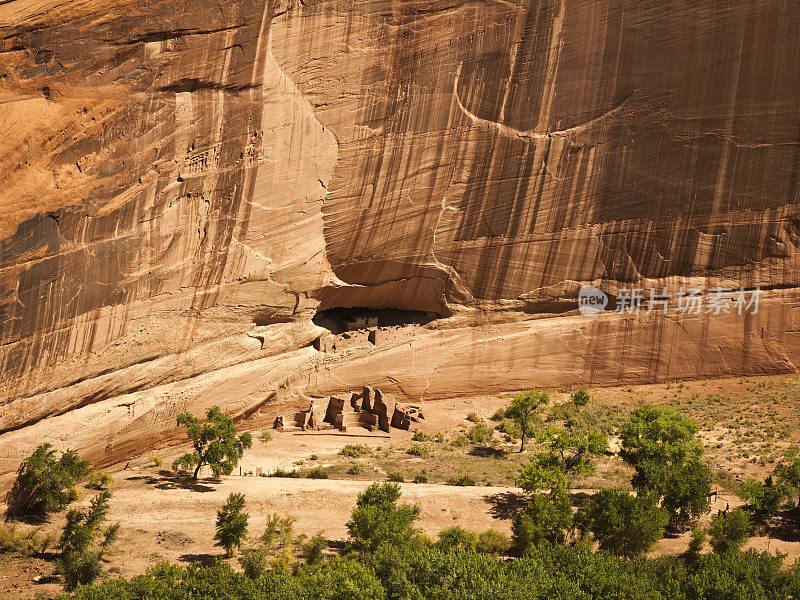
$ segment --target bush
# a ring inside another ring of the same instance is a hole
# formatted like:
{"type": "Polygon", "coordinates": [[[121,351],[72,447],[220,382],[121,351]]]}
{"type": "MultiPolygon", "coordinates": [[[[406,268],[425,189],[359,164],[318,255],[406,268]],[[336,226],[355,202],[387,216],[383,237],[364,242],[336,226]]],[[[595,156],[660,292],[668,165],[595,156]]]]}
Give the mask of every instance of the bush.
{"type": "Polygon", "coordinates": [[[227,557],[232,557],[240,546],[247,534],[249,515],[243,511],[245,503],[245,495],[238,493],[231,493],[223,507],[217,513],[215,545],[224,548],[227,557]]]}
{"type": "Polygon", "coordinates": [[[492,431],[486,424],[481,422],[473,426],[468,433],[469,440],[474,444],[481,445],[488,443],[492,437],[492,431]]]}
{"type": "Polygon", "coordinates": [[[590,500],[578,515],[577,520],[580,529],[585,532],[590,532],[597,541],[601,550],[607,551],[621,557],[632,558],[647,553],[663,536],[665,527],[669,519],[668,513],[658,507],[654,496],[645,494],[634,496],[624,490],[600,489],[590,500]]]}
{"type": "Polygon", "coordinates": [[[321,531],[302,544],[302,552],[307,564],[314,565],[323,561],[324,557],[324,551],[328,546],[328,541],[321,531]]]}
{"type": "Polygon", "coordinates": [[[417,484],[421,484],[428,483],[429,477],[427,472],[425,468],[414,478],[413,482],[417,484]]]}
{"type": "Polygon", "coordinates": [[[263,429],[260,434],[259,437],[261,441],[266,443],[272,441],[273,437],[272,432],[268,429],[263,429]]]}
{"type": "Polygon", "coordinates": [[[715,554],[722,554],[734,550],[740,549],[747,541],[750,535],[751,525],[747,512],[741,509],[735,509],[727,513],[719,513],[713,516],[709,530],[710,536],[710,544],[715,554]]]}
{"type": "Polygon", "coordinates": [[[349,468],[347,472],[348,474],[352,475],[356,475],[362,472],[362,468],[359,464],[353,463],[349,468]]]}
{"type": "Polygon", "coordinates": [[[507,535],[492,529],[489,529],[479,534],[475,548],[477,552],[484,554],[506,554],[509,550],[511,546],[511,541],[507,535]]]}
{"type": "Polygon", "coordinates": [[[391,471],[387,473],[387,480],[391,482],[403,482],[405,481],[403,473],[398,471],[391,471]]]}
{"type": "Polygon", "coordinates": [[[437,544],[440,547],[450,549],[463,549],[474,550],[478,541],[478,536],[475,532],[468,531],[459,526],[453,526],[442,530],[439,534],[439,540],[437,544]]]}
{"type": "Polygon", "coordinates": [[[705,529],[696,528],[692,532],[690,541],[686,553],[686,557],[688,561],[693,562],[698,559],[705,545],[707,534],[705,529]]]}
{"type": "Polygon", "coordinates": [[[357,458],[366,455],[370,455],[370,448],[365,444],[347,444],[340,450],[339,454],[345,456],[353,458],[357,458]]]}
{"type": "Polygon", "coordinates": [[[498,422],[503,421],[506,417],[506,410],[504,407],[500,407],[490,418],[490,420],[498,422]]]}
{"type": "Polygon", "coordinates": [[[445,437],[443,433],[439,432],[434,435],[434,441],[438,443],[444,443],[445,439],[445,437]]]}
{"type": "Polygon", "coordinates": [[[451,446],[456,447],[464,447],[469,445],[470,441],[468,437],[460,433],[456,438],[451,441],[451,446]]]}
{"type": "Polygon", "coordinates": [[[4,525],[0,524],[0,554],[19,554],[25,557],[29,557],[37,553],[43,552],[49,547],[52,542],[51,536],[47,535],[40,535],[39,529],[31,530],[19,530],[15,525],[4,525]]]}
{"type": "Polygon", "coordinates": [[[327,470],[321,467],[316,467],[306,472],[305,477],[312,479],[329,479],[329,474],[327,470]]]}
{"type": "Polygon", "coordinates": [[[238,561],[245,575],[251,579],[256,580],[260,579],[268,572],[270,565],[270,553],[267,547],[263,546],[259,546],[254,548],[248,548],[241,551],[238,561]]]}
{"type": "Polygon", "coordinates": [[[419,517],[420,510],[418,506],[405,504],[400,505],[396,504],[401,494],[400,487],[392,483],[374,483],[358,496],[357,505],[347,526],[355,549],[373,551],[384,544],[397,545],[405,544],[412,539],[418,531],[412,526],[419,517]]]}
{"type": "Polygon", "coordinates": [[[416,431],[415,431],[412,437],[412,441],[419,442],[425,442],[430,440],[432,438],[426,434],[418,430],[416,431]]]}
{"type": "Polygon", "coordinates": [[[277,468],[270,476],[272,477],[291,478],[301,478],[304,476],[300,472],[295,469],[290,471],[289,470],[285,470],[281,468],[277,468]]]}
{"type": "Polygon", "coordinates": [[[571,394],[571,399],[574,405],[580,407],[587,405],[589,401],[590,397],[587,390],[585,388],[581,388],[571,394]]]}
{"type": "Polygon", "coordinates": [[[475,412],[471,412],[467,415],[466,420],[467,420],[474,423],[479,423],[481,420],[479,416],[475,412]]]}
{"type": "Polygon", "coordinates": [[[90,481],[86,486],[92,489],[99,490],[106,488],[114,482],[113,478],[106,473],[92,473],[90,481]]]}
{"type": "Polygon", "coordinates": [[[466,474],[463,474],[456,477],[450,478],[447,481],[447,485],[456,486],[474,486],[476,483],[473,478],[466,474]]]}
{"type": "Polygon", "coordinates": [[[163,459],[161,457],[157,456],[151,456],[150,458],[149,456],[149,461],[156,467],[161,467],[163,463],[163,459]]]}
{"type": "Polygon", "coordinates": [[[427,448],[418,444],[414,444],[406,451],[410,455],[420,457],[426,457],[429,453],[427,448]]]}
{"type": "Polygon", "coordinates": [[[72,501],[78,498],[74,486],[89,473],[89,463],[81,460],[75,452],[67,450],[56,460],[56,453],[51,444],[46,443],[37,447],[35,451],[21,463],[14,485],[6,497],[8,517],[23,517],[39,519],[45,518],[49,513],[61,511],[72,501]]]}

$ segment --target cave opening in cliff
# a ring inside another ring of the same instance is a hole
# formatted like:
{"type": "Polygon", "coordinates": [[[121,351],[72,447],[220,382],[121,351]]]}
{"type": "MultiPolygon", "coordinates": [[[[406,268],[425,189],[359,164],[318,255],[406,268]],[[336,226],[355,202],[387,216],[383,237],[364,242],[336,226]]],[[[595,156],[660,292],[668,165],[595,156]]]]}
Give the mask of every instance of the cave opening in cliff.
{"type": "Polygon", "coordinates": [[[361,307],[343,308],[338,307],[318,311],[312,320],[315,324],[326,329],[337,335],[345,332],[376,327],[384,327],[416,325],[424,325],[442,317],[439,313],[421,311],[405,310],[390,308],[377,309],[361,307]]]}

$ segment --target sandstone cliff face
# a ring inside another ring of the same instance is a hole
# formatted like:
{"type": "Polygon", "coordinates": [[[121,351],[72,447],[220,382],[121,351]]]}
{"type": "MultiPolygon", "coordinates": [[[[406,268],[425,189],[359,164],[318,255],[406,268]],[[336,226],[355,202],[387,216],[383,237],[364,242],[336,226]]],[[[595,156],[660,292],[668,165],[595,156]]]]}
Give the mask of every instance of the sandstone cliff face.
{"type": "Polygon", "coordinates": [[[0,116],[4,137],[0,166],[0,278],[1,472],[43,437],[84,449],[100,461],[120,458],[170,431],[176,411],[219,403],[242,415],[298,398],[372,383],[414,397],[537,385],[638,380],[794,369],[800,359],[800,260],[800,7],[795,0],[632,2],[617,0],[402,0],[243,0],[237,1],[13,0],[0,4],[0,116]],[[572,307],[581,282],[600,282],[611,291],[626,285],[767,288],[759,316],[687,317],[551,314],[552,306],[572,307]],[[421,311],[448,318],[398,330],[383,342],[329,355],[310,346],[325,331],[311,320],[321,310],[352,307],[421,311]]]}

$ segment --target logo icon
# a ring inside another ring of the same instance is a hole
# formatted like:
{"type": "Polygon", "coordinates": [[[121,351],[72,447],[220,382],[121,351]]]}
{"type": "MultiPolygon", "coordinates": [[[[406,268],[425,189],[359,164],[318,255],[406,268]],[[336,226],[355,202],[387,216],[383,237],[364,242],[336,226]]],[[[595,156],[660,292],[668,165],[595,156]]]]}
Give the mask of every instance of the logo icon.
{"type": "Polygon", "coordinates": [[[578,296],[578,308],[580,313],[585,316],[589,316],[597,314],[605,310],[608,305],[609,299],[607,295],[601,290],[594,286],[586,285],[581,287],[578,296]]]}

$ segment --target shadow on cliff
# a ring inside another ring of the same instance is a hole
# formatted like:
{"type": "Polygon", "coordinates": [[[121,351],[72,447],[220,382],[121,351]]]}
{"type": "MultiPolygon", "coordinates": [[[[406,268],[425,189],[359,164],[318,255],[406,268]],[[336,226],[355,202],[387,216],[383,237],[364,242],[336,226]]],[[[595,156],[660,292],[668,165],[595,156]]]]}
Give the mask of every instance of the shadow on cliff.
{"type": "Polygon", "coordinates": [[[126,478],[130,481],[144,481],[147,485],[151,485],[157,489],[185,489],[200,492],[211,492],[216,489],[207,483],[219,483],[219,480],[209,479],[203,479],[195,480],[190,477],[180,475],[168,470],[161,470],[157,475],[137,476],[133,476],[126,478]]]}

